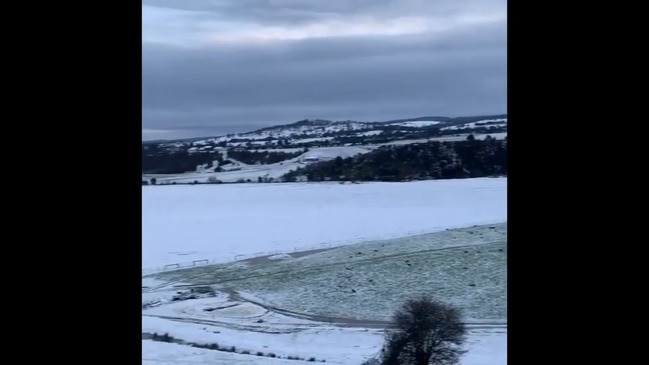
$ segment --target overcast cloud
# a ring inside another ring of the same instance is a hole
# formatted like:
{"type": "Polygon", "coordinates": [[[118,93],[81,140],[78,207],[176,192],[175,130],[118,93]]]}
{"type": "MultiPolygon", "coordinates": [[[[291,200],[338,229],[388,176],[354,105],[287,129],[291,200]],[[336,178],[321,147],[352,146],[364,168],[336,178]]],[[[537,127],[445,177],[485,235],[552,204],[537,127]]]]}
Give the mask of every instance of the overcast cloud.
{"type": "Polygon", "coordinates": [[[506,113],[507,56],[506,49],[506,0],[143,0],[143,139],[163,139],[213,135],[244,131],[269,125],[290,123],[305,118],[373,121],[430,115],[457,116],[506,113]]]}

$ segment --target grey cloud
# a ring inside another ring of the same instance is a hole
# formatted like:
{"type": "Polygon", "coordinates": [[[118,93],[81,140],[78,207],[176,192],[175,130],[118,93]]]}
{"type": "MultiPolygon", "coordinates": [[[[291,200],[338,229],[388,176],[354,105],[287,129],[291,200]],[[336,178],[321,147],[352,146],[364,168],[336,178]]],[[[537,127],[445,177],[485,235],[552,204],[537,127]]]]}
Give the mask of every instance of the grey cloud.
{"type": "MultiPolygon", "coordinates": [[[[306,118],[380,120],[427,115],[458,116],[506,112],[507,75],[506,38],[506,23],[502,22],[476,26],[467,26],[442,33],[429,33],[384,37],[343,37],[274,42],[263,44],[223,44],[193,48],[143,42],[143,128],[165,130],[192,129],[196,135],[223,134],[279,123],[287,123],[306,118]]],[[[281,14],[272,19],[263,17],[264,11],[280,1],[215,1],[199,0],[185,1],[143,0],[144,4],[215,13],[223,17],[238,17],[254,21],[281,22],[281,14]],[[245,13],[245,6],[258,6],[257,11],[245,13]]],[[[347,10],[354,13],[380,14],[400,5],[403,14],[436,1],[347,1],[281,1],[285,6],[319,15],[347,10]]],[[[452,13],[456,7],[449,1],[441,1],[435,11],[452,13]]],[[[303,21],[308,18],[297,16],[290,21],[303,21]]]]}
{"type": "Polygon", "coordinates": [[[380,18],[410,15],[443,17],[456,15],[470,9],[477,11],[506,7],[506,0],[383,0],[142,0],[143,5],[213,14],[221,19],[248,21],[273,25],[282,24],[298,24],[334,16],[344,18],[362,15],[380,18]]]}

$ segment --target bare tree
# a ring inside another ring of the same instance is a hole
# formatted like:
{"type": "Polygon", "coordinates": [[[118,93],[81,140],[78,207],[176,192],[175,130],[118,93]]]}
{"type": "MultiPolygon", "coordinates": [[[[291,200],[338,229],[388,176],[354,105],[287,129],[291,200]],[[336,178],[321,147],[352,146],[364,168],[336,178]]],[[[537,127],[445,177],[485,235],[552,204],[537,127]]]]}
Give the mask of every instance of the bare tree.
{"type": "Polygon", "coordinates": [[[386,330],[386,342],[382,357],[382,364],[387,365],[453,365],[458,363],[461,355],[465,353],[462,349],[466,334],[466,329],[461,320],[461,313],[459,309],[426,296],[415,299],[410,299],[394,313],[393,319],[395,326],[386,330]]]}

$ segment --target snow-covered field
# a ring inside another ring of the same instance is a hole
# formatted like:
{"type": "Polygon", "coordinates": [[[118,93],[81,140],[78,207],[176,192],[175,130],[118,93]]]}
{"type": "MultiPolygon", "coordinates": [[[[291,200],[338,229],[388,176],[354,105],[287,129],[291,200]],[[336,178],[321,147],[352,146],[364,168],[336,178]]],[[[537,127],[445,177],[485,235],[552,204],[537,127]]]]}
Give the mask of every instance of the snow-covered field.
{"type": "Polygon", "coordinates": [[[388,317],[404,298],[425,291],[434,291],[436,297],[461,306],[470,329],[461,365],[506,365],[506,264],[507,178],[483,178],[477,179],[428,181],[405,183],[373,183],[353,184],[321,183],[154,186],[143,187],[143,268],[203,259],[214,259],[225,264],[204,266],[143,277],[142,292],[143,364],[305,364],[309,358],[331,364],[356,365],[379,353],[388,317]],[[198,285],[216,292],[178,300],[177,296],[189,294],[198,285]],[[158,342],[147,338],[154,333],[172,335],[179,343],[158,342]],[[339,244],[335,249],[305,252],[301,250],[339,244]],[[191,343],[217,345],[220,350],[192,347],[191,343]],[[230,262],[243,255],[251,258],[244,261],[230,262]],[[269,253],[268,257],[253,258],[263,253],[269,253]],[[303,360],[288,360],[289,355],[303,360]]]}
{"type": "Polygon", "coordinates": [[[408,127],[423,127],[435,125],[442,123],[439,121],[409,121],[407,122],[394,123],[390,125],[396,125],[408,127]]]}
{"type": "Polygon", "coordinates": [[[426,181],[406,183],[375,183],[353,184],[323,183],[251,184],[176,186],[147,186],[142,188],[142,235],[143,269],[156,268],[164,265],[203,259],[216,260],[223,262],[232,261],[236,255],[281,251],[289,252],[325,244],[347,244],[372,240],[401,237],[472,225],[504,222],[507,218],[506,204],[507,178],[482,178],[474,179],[426,181]]]}
{"type": "Polygon", "coordinates": [[[472,129],[480,127],[507,127],[507,118],[502,118],[500,119],[496,119],[484,120],[476,122],[466,123],[458,125],[440,128],[443,130],[452,130],[467,129],[472,129]]]}
{"type": "MultiPolygon", "coordinates": [[[[148,365],[176,363],[185,364],[218,364],[249,365],[253,364],[268,365],[282,364],[284,365],[307,364],[309,358],[313,357],[319,362],[325,360],[327,364],[346,365],[359,365],[365,360],[379,353],[383,338],[381,331],[353,328],[338,328],[325,326],[309,329],[302,329],[298,332],[283,334],[268,334],[211,327],[203,324],[182,323],[153,317],[143,317],[143,331],[148,332],[167,333],[174,337],[199,343],[217,343],[225,348],[235,346],[236,353],[198,348],[177,344],[142,340],[143,363],[148,365]],[[286,359],[287,356],[300,357],[303,361],[286,359]],[[283,359],[267,357],[271,353],[283,359]],[[251,354],[241,354],[244,350],[251,354]],[[257,356],[257,352],[261,352],[262,356],[257,356]]],[[[505,365],[507,361],[506,356],[507,337],[506,329],[476,329],[470,331],[465,347],[468,351],[462,359],[461,365],[505,365]]]]}
{"type": "MultiPolygon", "coordinates": [[[[175,344],[155,342],[149,339],[143,339],[143,362],[151,364],[169,362],[196,362],[250,364],[285,364],[289,357],[307,359],[314,358],[318,363],[325,359],[326,363],[359,365],[366,359],[378,355],[383,341],[383,326],[365,327],[361,324],[344,326],[306,320],[280,314],[249,303],[234,300],[221,292],[213,298],[179,301],[143,310],[142,325],[143,334],[166,334],[183,343],[175,344]],[[216,345],[217,349],[193,348],[190,344],[216,345]]],[[[505,364],[507,328],[503,326],[469,326],[469,334],[466,348],[469,352],[461,364],[470,365],[505,364]]]]}
{"type": "Polygon", "coordinates": [[[445,301],[462,307],[468,323],[506,323],[506,254],[507,224],[496,224],[441,232],[390,240],[384,240],[344,246],[294,259],[290,257],[280,261],[257,259],[235,264],[200,267],[161,274],[159,278],[166,280],[234,288],[243,293],[254,293],[257,301],[273,307],[298,313],[361,320],[377,320],[388,321],[401,302],[402,298],[425,294],[444,297],[445,301]]]}
{"type": "MultiPolygon", "coordinates": [[[[462,141],[467,140],[468,134],[458,134],[460,135],[443,136],[430,138],[430,141],[447,142],[462,141]]],[[[378,146],[391,145],[406,145],[416,143],[424,143],[428,142],[428,139],[411,139],[407,140],[401,140],[383,143],[378,146]]],[[[507,132],[501,132],[503,133],[480,134],[474,134],[475,139],[482,140],[489,136],[498,140],[501,140],[507,137],[507,132]]]]}

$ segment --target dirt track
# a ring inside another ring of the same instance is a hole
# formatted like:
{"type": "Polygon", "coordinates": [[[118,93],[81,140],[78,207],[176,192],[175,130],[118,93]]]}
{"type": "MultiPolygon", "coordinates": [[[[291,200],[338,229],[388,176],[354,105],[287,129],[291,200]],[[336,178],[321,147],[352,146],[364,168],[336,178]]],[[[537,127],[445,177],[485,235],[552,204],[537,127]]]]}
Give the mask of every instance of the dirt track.
{"type": "MultiPolygon", "coordinates": [[[[334,326],[382,329],[390,326],[392,322],[381,320],[367,320],[312,314],[289,310],[242,297],[236,290],[234,282],[254,277],[261,276],[258,274],[248,275],[234,279],[215,281],[208,284],[174,285],[180,282],[192,282],[196,279],[211,274],[209,271],[187,276],[179,280],[173,280],[148,289],[145,291],[159,291],[185,289],[197,286],[212,285],[226,285],[218,290],[228,294],[231,300],[242,303],[247,302],[273,312],[290,317],[307,320],[334,326]]],[[[414,252],[403,252],[377,257],[370,257],[354,261],[358,263],[379,260],[383,260],[389,257],[405,257],[420,254],[424,252],[442,251],[489,244],[493,242],[484,242],[477,244],[435,248],[414,252]]],[[[508,322],[504,321],[465,323],[472,328],[506,328],[508,322]]],[[[271,265],[279,261],[268,258],[271,256],[246,259],[241,261],[253,266],[262,265],[260,266],[271,265]]],[[[293,259],[331,250],[336,248],[325,248],[293,253],[289,254],[293,259]]],[[[196,322],[218,324],[222,326],[233,325],[230,323],[224,323],[217,321],[211,321],[199,319],[191,319],[175,317],[165,317],[169,319],[196,322]]],[[[333,263],[324,263],[318,266],[337,266],[346,265],[345,261],[333,263]]],[[[262,276],[281,274],[285,272],[281,270],[275,272],[262,274],[262,276]]],[[[258,326],[253,325],[246,329],[255,330],[258,326]]]]}

